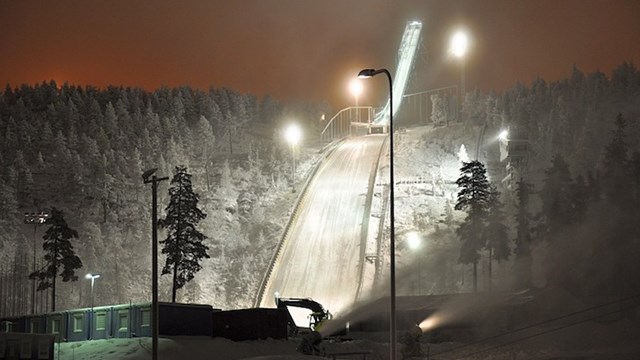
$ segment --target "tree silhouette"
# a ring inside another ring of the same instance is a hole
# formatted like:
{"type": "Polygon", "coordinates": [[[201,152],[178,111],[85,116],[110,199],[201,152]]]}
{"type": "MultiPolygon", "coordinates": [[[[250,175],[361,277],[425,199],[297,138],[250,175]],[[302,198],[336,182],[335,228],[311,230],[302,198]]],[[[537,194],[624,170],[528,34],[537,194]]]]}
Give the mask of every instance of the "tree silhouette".
{"type": "Polygon", "coordinates": [[[162,253],[168,255],[162,271],[162,275],[173,272],[172,293],[172,302],[176,302],[176,294],[177,290],[193,279],[196,273],[201,270],[200,260],[210,257],[207,253],[208,247],[202,243],[207,237],[196,229],[197,223],[207,217],[198,207],[199,195],[192,190],[191,175],[184,166],[177,166],[169,190],[170,202],[166,209],[166,217],[159,220],[160,227],[168,230],[167,238],[159,242],[164,245],[162,253]]]}
{"type": "Polygon", "coordinates": [[[477,264],[480,257],[479,251],[486,246],[485,228],[485,223],[488,215],[489,183],[487,179],[485,166],[480,162],[475,160],[470,162],[463,162],[461,170],[461,176],[456,180],[456,184],[462,189],[458,192],[457,202],[454,209],[468,212],[467,216],[456,231],[462,243],[460,251],[459,262],[465,264],[473,264],[473,291],[477,292],[477,264]]]}
{"type": "Polygon", "coordinates": [[[52,311],[56,310],[56,280],[58,276],[62,277],[62,282],[75,281],[79,280],[74,271],[83,267],[82,261],[76,256],[70,240],[78,237],[77,231],[69,228],[64,218],[63,212],[53,207],[51,210],[51,217],[45,222],[49,227],[43,237],[44,241],[43,245],[44,253],[44,266],[40,269],[30,274],[29,279],[38,279],[38,292],[52,287],[52,311]]]}

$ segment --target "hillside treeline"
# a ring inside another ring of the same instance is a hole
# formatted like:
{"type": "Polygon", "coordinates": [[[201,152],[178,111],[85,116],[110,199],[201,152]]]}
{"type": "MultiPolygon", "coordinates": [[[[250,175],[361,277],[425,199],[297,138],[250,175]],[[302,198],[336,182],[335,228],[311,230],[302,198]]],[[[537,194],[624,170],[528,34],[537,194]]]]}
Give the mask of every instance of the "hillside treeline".
{"type": "MultiPolygon", "coordinates": [[[[80,277],[87,271],[103,274],[96,285],[96,305],[148,300],[150,296],[150,278],[151,188],[143,183],[141,175],[147,169],[158,168],[157,175],[172,177],[176,166],[186,166],[193,176],[194,190],[200,194],[202,207],[208,216],[201,229],[208,237],[211,257],[195,280],[186,286],[179,301],[208,303],[225,308],[249,305],[287,216],[273,211],[272,207],[288,209],[287,197],[291,175],[291,150],[282,139],[280,126],[295,117],[312,139],[320,114],[329,110],[310,104],[284,106],[268,96],[261,99],[227,89],[196,90],[186,87],[170,89],[164,88],[151,92],[135,88],[110,87],[105,89],[61,85],[50,82],[16,88],[7,87],[0,95],[0,237],[0,270],[6,285],[24,276],[24,288],[12,294],[31,293],[26,278],[33,265],[33,236],[41,247],[44,227],[24,224],[23,213],[46,210],[54,206],[63,210],[70,226],[78,231],[79,239],[74,245],[84,264],[80,277]]],[[[58,300],[59,308],[88,305],[87,282],[63,284],[58,300]]],[[[159,215],[163,213],[168,201],[166,181],[159,186],[159,215]]],[[[167,300],[170,286],[161,282],[161,300],[167,300]]]]}

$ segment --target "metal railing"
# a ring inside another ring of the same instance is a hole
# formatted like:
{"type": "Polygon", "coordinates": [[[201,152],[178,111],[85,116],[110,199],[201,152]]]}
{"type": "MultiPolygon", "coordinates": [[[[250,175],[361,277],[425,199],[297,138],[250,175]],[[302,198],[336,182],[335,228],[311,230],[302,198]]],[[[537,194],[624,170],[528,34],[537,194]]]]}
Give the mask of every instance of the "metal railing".
{"type": "Polygon", "coordinates": [[[353,127],[359,127],[370,126],[371,123],[375,116],[375,111],[373,107],[369,106],[353,106],[342,109],[331,118],[323,129],[320,136],[321,143],[324,144],[343,137],[350,135],[353,127]]]}

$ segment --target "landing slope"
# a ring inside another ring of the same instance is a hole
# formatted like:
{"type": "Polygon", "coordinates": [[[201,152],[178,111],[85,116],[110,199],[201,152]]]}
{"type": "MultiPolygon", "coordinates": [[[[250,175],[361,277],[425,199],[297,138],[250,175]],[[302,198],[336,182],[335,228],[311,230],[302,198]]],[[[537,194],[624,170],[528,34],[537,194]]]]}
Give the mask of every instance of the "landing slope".
{"type": "Polygon", "coordinates": [[[326,159],[309,185],[288,235],[284,240],[283,248],[275,264],[260,304],[263,307],[274,307],[274,293],[279,292],[282,297],[310,297],[319,302],[336,315],[355,301],[360,280],[361,268],[364,255],[363,219],[370,215],[364,211],[370,178],[374,173],[385,135],[372,135],[348,139],[326,159]]]}

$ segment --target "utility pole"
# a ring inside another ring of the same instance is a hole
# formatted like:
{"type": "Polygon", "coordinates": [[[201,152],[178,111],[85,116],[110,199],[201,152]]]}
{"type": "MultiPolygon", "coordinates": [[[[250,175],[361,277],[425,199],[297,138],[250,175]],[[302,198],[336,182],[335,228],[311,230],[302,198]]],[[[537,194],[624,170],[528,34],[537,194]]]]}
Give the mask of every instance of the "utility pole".
{"type": "Polygon", "coordinates": [[[152,360],[158,360],[158,339],[159,331],[158,327],[159,323],[158,300],[158,262],[157,258],[158,254],[157,229],[157,188],[160,181],[168,180],[168,177],[159,178],[155,175],[152,175],[157,171],[157,167],[144,172],[142,176],[145,184],[150,183],[152,184],[152,360]]]}

